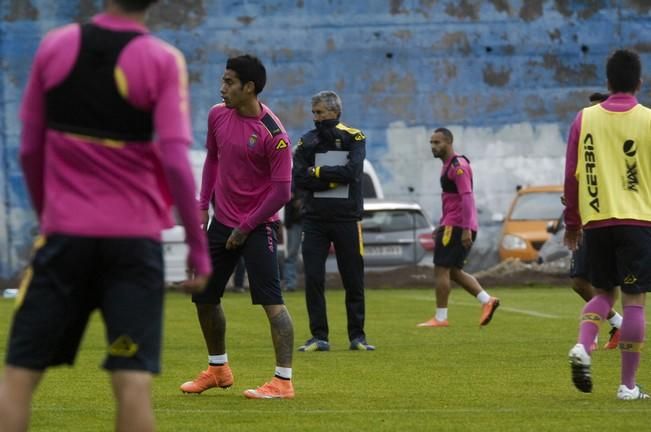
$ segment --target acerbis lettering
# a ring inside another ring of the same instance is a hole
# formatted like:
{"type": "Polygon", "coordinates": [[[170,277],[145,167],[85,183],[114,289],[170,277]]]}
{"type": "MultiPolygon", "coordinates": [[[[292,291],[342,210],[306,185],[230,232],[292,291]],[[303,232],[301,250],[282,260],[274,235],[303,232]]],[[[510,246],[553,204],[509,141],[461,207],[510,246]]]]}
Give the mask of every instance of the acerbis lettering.
{"type": "Polygon", "coordinates": [[[600,206],[598,194],[598,179],[596,170],[597,164],[596,156],[594,152],[594,141],[591,134],[587,134],[583,142],[585,151],[584,154],[586,178],[587,190],[592,199],[589,204],[596,212],[600,213],[600,206]]]}

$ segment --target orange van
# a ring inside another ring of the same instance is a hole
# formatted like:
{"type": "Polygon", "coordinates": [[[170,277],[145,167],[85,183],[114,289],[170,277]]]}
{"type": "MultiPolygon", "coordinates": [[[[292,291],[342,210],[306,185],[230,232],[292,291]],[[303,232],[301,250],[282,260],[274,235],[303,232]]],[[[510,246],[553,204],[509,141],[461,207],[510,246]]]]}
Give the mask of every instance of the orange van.
{"type": "Polygon", "coordinates": [[[557,222],[562,213],[563,207],[560,198],[563,192],[562,184],[542,186],[516,187],[517,193],[504,220],[499,245],[500,260],[515,258],[525,262],[535,262],[538,257],[538,252],[550,235],[547,230],[547,224],[557,222]]]}

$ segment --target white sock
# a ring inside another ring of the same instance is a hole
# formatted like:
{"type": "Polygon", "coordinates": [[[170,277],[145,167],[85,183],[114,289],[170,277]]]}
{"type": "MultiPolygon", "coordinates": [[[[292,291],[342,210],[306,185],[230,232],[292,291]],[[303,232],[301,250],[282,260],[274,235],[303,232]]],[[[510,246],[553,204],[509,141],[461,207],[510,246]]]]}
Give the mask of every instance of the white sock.
{"type": "Polygon", "coordinates": [[[482,290],[481,292],[476,295],[476,297],[479,301],[481,304],[485,304],[489,302],[491,297],[485,290],[482,290]]]}
{"type": "Polygon", "coordinates": [[[615,312],[615,314],[610,318],[608,320],[612,327],[619,328],[621,327],[622,321],[622,317],[619,313],[615,312]]]}
{"type": "Polygon", "coordinates": [[[208,356],[208,360],[210,365],[222,365],[228,362],[227,354],[225,353],[221,355],[210,355],[208,356]]]}
{"type": "Polygon", "coordinates": [[[278,365],[275,369],[275,376],[289,380],[291,380],[292,376],[292,368],[278,367],[278,365]]]}
{"type": "Polygon", "coordinates": [[[435,319],[438,321],[443,321],[447,320],[448,312],[448,308],[436,308],[435,319]]]}

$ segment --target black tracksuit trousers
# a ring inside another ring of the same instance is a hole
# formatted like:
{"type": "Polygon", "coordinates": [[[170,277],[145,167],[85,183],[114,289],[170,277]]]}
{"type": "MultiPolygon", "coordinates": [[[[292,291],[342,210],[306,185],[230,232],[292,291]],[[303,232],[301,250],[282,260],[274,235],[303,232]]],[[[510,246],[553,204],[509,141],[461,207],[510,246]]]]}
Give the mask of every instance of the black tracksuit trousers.
{"type": "Polygon", "coordinates": [[[335,249],[338,268],[344,287],[348,326],[347,325],[349,339],[365,338],[364,327],[365,314],[363,245],[360,223],[356,221],[331,222],[304,220],[302,251],[305,275],[305,292],[311,333],[314,338],[327,341],[329,332],[326,309],[325,290],[325,263],[328,256],[331,241],[335,249]]]}

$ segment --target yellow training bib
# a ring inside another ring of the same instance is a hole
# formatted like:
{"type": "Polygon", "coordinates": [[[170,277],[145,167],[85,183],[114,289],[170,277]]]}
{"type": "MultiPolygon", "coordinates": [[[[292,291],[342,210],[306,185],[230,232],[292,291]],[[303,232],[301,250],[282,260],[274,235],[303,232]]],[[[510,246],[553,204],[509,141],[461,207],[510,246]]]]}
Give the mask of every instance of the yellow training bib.
{"type": "Polygon", "coordinates": [[[578,155],[576,175],[579,185],[579,209],[583,226],[589,222],[615,218],[651,221],[651,110],[639,104],[625,112],[611,112],[598,105],[583,109],[580,136],[578,146],[578,155]]]}

